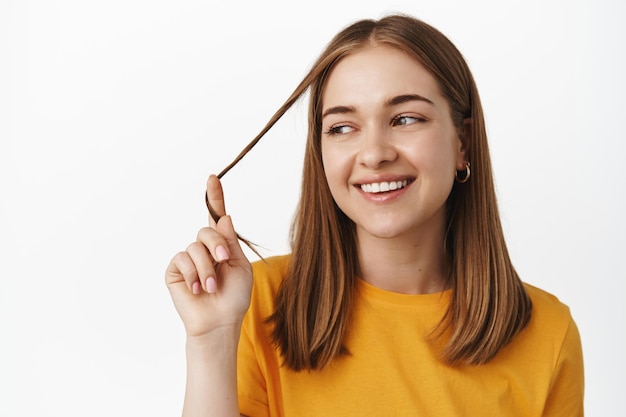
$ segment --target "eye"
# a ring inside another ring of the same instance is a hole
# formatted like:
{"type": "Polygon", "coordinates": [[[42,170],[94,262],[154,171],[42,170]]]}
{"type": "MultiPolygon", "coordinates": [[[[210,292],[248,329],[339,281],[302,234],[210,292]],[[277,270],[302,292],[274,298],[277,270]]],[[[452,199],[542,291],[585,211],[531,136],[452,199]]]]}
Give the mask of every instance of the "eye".
{"type": "Polygon", "coordinates": [[[405,115],[401,115],[396,117],[392,120],[392,126],[403,126],[410,125],[416,123],[423,123],[427,121],[425,118],[405,115]]]}
{"type": "Polygon", "coordinates": [[[354,129],[354,128],[348,125],[336,125],[331,127],[325,132],[324,133],[328,135],[340,135],[349,133],[355,130],[354,129]]]}

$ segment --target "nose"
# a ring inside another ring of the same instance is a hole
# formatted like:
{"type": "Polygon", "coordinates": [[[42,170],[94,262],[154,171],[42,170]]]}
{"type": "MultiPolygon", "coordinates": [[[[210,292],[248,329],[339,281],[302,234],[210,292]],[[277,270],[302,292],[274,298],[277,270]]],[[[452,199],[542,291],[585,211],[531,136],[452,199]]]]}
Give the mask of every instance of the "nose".
{"type": "Polygon", "coordinates": [[[387,163],[394,161],[398,156],[397,150],[394,147],[389,134],[383,127],[376,129],[370,129],[362,134],[359,150],[357,158],[358,163],[369,168],[375,169],[387,163]]]}

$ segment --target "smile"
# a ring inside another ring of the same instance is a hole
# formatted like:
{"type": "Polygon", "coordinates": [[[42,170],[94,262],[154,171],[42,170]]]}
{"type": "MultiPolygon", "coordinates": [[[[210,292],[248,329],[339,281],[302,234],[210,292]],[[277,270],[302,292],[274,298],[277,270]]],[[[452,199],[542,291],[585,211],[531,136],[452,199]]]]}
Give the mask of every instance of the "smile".
{"type": "Polygon", "coordinates": [[[365,184],[361,184],[360,187],[363,192],[370,193],[380,193],[402,189],[408,185],[408,180],[400,180],[402,181],[382,182],[365,184]]]}

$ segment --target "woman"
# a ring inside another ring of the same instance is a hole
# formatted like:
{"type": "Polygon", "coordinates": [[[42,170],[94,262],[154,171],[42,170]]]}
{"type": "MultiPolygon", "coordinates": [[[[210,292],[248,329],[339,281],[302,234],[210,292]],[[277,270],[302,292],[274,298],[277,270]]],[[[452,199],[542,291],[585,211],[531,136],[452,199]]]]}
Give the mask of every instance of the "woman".
{"type": "Polygon", "coordinates": [[[376,21],[364,20],[347,27],[332,40],[298,88],[252,144],[250,148],[303,93],[310,90],[309,126],[303,173],[302,194],[292,230],[292,254],[250,264],[242,252],[230,218],[226,214],[220,181],[212,175],[207,184],[207,200],[215,215],[187,249],[174,257],[167,270],[166,281],[187,333],[187,384],[184,415],[314,416],[399,415],[465,416],[470,415],[583,416],[583,374],[580,336],[567,308],[554,297],[521,281],[509,259],[498,215],[482,109],[472,75],[458,50],[439,31],[416,19],[395,15],[376,21]]]}

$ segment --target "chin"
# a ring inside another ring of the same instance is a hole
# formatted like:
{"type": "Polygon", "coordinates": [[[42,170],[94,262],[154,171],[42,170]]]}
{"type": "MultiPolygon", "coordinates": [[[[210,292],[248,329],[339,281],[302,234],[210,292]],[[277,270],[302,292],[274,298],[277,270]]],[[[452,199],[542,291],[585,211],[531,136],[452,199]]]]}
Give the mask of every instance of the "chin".
{"type": "Polygon", "coordinates": [[[359,234],[365,234],[376,238],[385,239],[390,239],[404,235],[405,235],[408,230],[405,228],[400,227],[396,224],[392,225],[378,225],[373,227],[361,226],[357,228],[359,234]]]}

